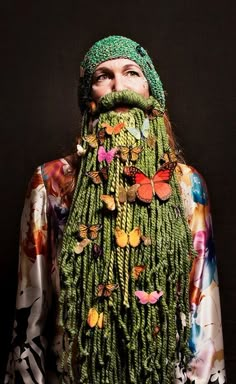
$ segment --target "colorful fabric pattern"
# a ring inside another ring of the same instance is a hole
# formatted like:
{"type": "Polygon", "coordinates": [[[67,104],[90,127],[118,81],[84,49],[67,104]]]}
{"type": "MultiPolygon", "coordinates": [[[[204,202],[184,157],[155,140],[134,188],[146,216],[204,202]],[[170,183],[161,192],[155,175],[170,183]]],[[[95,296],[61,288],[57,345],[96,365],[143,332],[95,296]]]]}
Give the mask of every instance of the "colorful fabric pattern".
{"type": "MultiPolygon", "coordinates": [[[[11,348],[4,384],[23,383],[53,384],[59,383],[60,369],[57,363],[57,359],[60,353],[62,340],[60,330],[55,327],[55,319],[56,305],[59,294],[59,275],[57,260],[60,250],[63,232],[69,212],[70,204],[69,200],[63,197],[64,187],[70,177],[70,164],[64,159],[60,159],[45,164],[36,170],[29,185],[22,215],[20,241],[19,273],[15,320],[11,348]]],[[[197,252],[190,275],[191,333],[189,343],[193,356],[190,369],[186,371],[182,366],[180,362],[176,362],[176,366],[174,383],[211,384],[209,383],[222,384],[226,383],[224,360],[221,316],[216,262],[209,202],[205,183],[200,174],[193,168],[179,163],[179,182],[187,219],[193,235],[194,247],[197,252]]]]}

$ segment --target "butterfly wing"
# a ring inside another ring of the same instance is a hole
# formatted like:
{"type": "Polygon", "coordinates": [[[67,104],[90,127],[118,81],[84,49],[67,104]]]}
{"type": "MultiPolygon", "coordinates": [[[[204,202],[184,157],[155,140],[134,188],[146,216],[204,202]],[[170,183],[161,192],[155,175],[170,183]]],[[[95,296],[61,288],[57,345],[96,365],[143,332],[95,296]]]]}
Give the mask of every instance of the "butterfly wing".
{"type": "Polygon", "coordinates": [[[100,173],[100,171],[88,171],[90,172],[86,172],[86,176],[87,176],[92,180],[94,184],[100,184],[102,183],[102,179],[100,173]]]}
{"type": "Polygon", "coordinates": [[[136,247],[140,244],[141,238],[141,231],[139,227],[135,227],[129,234],[129,242],[130,246],[135,248],[136,247]]]}
{"type": "Polygon", "coordinates": [[[101,176],[103,180],[107,181],[108,177],[108,167],[103,167],[99,172],[100,178],[101,176]]]}
{"type": "Polygon", "coordinates": [[[148,138],[150,126],[149,122],[149,118],[145,118],[143,124],[141,128],[141,131],[142,137],[147,138],[148,138]]]}
{"type": "Polygon", "coordinates": [[[77,242],[77,243],[74,248],[74,252],[77,254],[81,254],[86,246],[92,241],[87,238],[84,238],[81,242],[77,242]]]}
{"type": "Polygon", "coordinates": [[[119,123],[115,126],[114,125],[113,132],[115,135],[120,133],[120,132],[123,128],[125,124],[123,122],[119,123]]]}
{"type": "Polygon", "coordinates": [[[107,284],[105,285],[104,296],[106,297],[110,297],[113,291],[118,288],[119,285],[117,284],[107,284]]]}
{"type": "Polygon", "coordinates": [[[86,239],[88,236],[88,226],[84,224],[79,224],[79,226],[78,233],[80,238],[82,239],[86,239]]]}
{"type": "Polygon", "coordinates": [[[125,231],[121,229],[118,227],[116,227],[115,230],[115,235],[116,243],[119,247],[124,248],[126,245],[127,247],[128,241],[128,236],[125,231]]]}
{"type": "Polygon", "coordinates": [[[163,291],[160,291],[159,293],[156,291],[154,291],[149,294],[149,298],[148,299],[149,303],[154,304],[156,303],[163,294],[163,291]]]}
{"type": "Polygon", "coordinates": [[[144,291],[138,291],[140,290],[136,291],[135,292],[135,296],[139,298],[139,302],[142,304],[147,304],[149,301],[149,295],[148,293],[144,291]]]}
{"type": "Polygon", "coordinates": [[[139,129],[134,127],[126,127],[126,130],[134,137],[138,140],[142,139],[141,138],[141,133],[139,129]]]}
{"type": "Polygon", "coordinates": [[[141,153],[143,149],[141,146],[137,146],[135,147],[130,149],[130,160],[133,162],[137,161],[140,153],[141,153]]]}
{"type": "Polygon", "coordinates": [[[175,168],[177,164],[177,162],[167,162],[158,170],[157,171],[152,180],[153,180],[153,184],[156,195],[163,201],[167,200],[170,196],[172,191],[172,189],[169,183],[170,180],[175,168]]]}
{"type": "Polygon", "coordinates": [[[88,236],[91,240],[95,240],[98,236],[98,232],[101,230],[102,226],[101,224],[93,224],[95,225],[90,225],[88,231],[88,236]]]}
{"type": "Polygon", "coordinates": [[[137,199],[136,198],[137,191],[140,185],[139,184],[135,184],[129,188],[126,193],[128,202],[133,202],[137,199]]]}
{"type": "Polygon", "coordinates": [[[105,141],[105,129],[103,128],[101,129],[97,132],[97,138],[100,145],[102,145],[105,141]]]}
{"type": "Polygon", "coordinates": [[[126,191],[124,187],[120,185],[119,188],[119,202],[122,203],[123,203],[127,201],[127,195],[126,191]]]}
{"type": "Polygon", "coordinates": [[[125,146],[120,146],[119,149],[119,155],[121,160],[125,162],[127,161],[129,154],[129,147],[125,146]]]}
{"type": "Polygon", "coordinates": [[[98,146],[98,142],[97,138],[95,134],[89,134],[91,135],[87,135],[83,137],[83,141],[84,140],[93,148],[97,148],[98,146]]]}
{"type": "Polygon", "coordinates": [[[103,146],[99,146],[98,151],[98,161],[101,162],[105,160],[106,160],[106,151],[104,147],[103,146]]]}
{"type": "Polygon", "coordinates": [[[107,152],[106,155],[106,160],[108,164],[112,161],[117,151],[117,148],[113,148],[107,152]]]}
{"type": "Polygon", "coordinates": [[[132,272],[133,277],[134,275],[134,277],[136,281],[141,273],[142,272],[145,270],[146,266],[142,265],[138,265],[138,266],[133,267],[132,272]]]}
{"type": "Polygon", "coordinates": [[[114,211],[116,207],[115,205],[115,201],[114,196],[108,195],[101,195],[100,198],[105,204],[108,210],[114,211]]]}

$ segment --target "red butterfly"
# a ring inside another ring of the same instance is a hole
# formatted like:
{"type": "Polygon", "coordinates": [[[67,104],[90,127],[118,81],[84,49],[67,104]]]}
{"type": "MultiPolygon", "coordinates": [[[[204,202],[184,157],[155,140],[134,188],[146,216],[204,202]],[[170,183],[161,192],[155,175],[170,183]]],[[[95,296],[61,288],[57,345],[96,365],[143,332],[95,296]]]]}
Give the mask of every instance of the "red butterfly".
{"type": "Polygon", "coordinates": [[[170,197],[172,190],[169,182],[176,166],[178,162],[167,162],[162,166],[158,169],[154,176],[150,178],[145,175],[142,171],[137,168],[133,166],[124,166],[124,174],[132,178],[133,183],[140,185],[137,189],[136,196],[137,194],[138,199],[146,203],[151,203],[152,199],[155,194],[160,198],[158,199],[165,201],[170,197]]]}

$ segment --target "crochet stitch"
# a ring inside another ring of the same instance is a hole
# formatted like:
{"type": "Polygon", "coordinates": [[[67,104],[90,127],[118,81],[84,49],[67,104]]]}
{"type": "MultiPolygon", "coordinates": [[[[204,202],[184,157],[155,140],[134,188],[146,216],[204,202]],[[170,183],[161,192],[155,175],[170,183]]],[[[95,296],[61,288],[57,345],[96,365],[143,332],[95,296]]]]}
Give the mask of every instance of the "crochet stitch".
{"type": "Polygon", "coordinates": [[[85,109],[90,95],[92,76],[97,66],[103,62],[111,59],[122,58],[127,58],[137,63],[142,70],[149,84],[151,93],[159,102],[163,108],[165,105],[165,96],[160,78],[156,71],[151,59],[146,50],[133,40],[122,36],[115,36],[117,35],[107,37],[95,43],[90,49],[85,56],[81,66],[80,93],[80,106],[83,111],[85,109]]]}

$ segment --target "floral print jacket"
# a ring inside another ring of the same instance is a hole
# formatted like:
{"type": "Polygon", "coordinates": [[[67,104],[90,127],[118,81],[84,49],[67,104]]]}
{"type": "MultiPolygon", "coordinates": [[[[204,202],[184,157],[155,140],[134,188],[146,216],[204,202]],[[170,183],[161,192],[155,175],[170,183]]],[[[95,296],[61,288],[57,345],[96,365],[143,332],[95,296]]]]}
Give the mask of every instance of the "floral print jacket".
{"type": "MultiPolygon", "coordinates": [[[[31,384],[59,383],[56,365],[56,361],[60,348],[60,337],[53,331],[53,312],[54,304],[59,294],[59,273],[57,265],[57,258],[60,251],[62,237],[70,206],[70,201],[63,198],[63,188],[70,175],[70,166],[66,159],[59,159],[45,164],[37,168],[30,182],[25,201],[21,224],[18,284],[15,319],[11,347],[4,384],[23,383],[31,384]]],[[[194,356],[191,362],[191,368],[187,371],[176,361],[176,366],[174,383],[211,384],[209,383],[222,384],[226,383],[224,360],[221,315],[216,261],[212,233],[212,225],[206,186],[200,174],[193,168],[183,164],[178,164],[182,171],[179,175],[179,182],[186,215],[193,237],[194,247],[198,255],[194,261],[190,275],[191,333],[189,344],[194,356]]]]}

